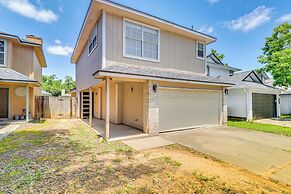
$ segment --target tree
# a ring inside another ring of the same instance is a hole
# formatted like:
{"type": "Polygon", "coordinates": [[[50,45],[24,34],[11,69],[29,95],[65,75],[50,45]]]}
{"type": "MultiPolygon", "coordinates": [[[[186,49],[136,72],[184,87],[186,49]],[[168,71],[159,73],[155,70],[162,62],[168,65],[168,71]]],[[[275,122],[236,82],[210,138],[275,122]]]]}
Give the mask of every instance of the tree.
{"type": "Polygon", "coordinates": [[[216,51],[215,49],[211,49],[211,53],[214,54],[221,62],[224,58],[224,54],[222,52],[221,54],[216,51]]]}
{"type": "Polygon", "coordinates": [[[264,69],[272,75],[274,80],[274,85],[287,87],[291,86],[291,50],[290,46],[291,42],[291,24],[287,22],[281,24],[273,29],[273,33],[270,37],[266,37],[266,41],[264,47],[262,48],[263,52],[263,55],[259,56],[258,59],[259,62],[265,65],[264,69]]]}
{"type": "Polygon", "coordinates": [[[75,88],[75,82],[71,76],[66,76],[63,85],[62,83],[62,88],[65,89],[66,93],[67,93],[75,88]]]}
{"type": "Polygon", "coordinates": [[[60,96],[61,94],[61,90],[64,89],[65,89],[66,92],[68,92],[73,89],[75,88],[75,83],[72,78],[71,76],[66,76],[64,82],[60,79],[59,79],[54,75],[48,75],[50,76],[43,75],[42,78],[42,89],[50,93],[54,96],[60,96]]]}
{"type": "Polygon", "coordinates": [[[50,76],[43,75],[42,78],[42,89],[50,93],[54,96],[59,96],[61,94],[62,84],[62,80],[58,79],[57,78],[55,75],[48,75],[50,76]]]}

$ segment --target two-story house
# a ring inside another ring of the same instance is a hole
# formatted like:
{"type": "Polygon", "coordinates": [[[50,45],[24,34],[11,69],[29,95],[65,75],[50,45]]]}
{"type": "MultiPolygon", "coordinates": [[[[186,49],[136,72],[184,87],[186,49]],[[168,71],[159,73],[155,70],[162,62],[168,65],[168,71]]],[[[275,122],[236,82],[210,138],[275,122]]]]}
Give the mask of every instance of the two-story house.
{"type": "Polygon", "coordinates": [[[15,35],[0,32],[0,119],[12,119],[16,116],[26,116],[26,120],[28,121],[30,117],[34,117],[34,95],[41,95],[41,84],[42,68],[46,67],[46,62],[42,47],[42,39],[28,34],[24,40],[15,35]]]}
{"type": "Polygon", "coordinates": [[[216,55],[211,53],[212,54],[207,55],[206,64],[206,75],[208,76],[217,77],[222,76],[226,76],[233,75],[235,72],[240,71],[242,70],[234,67],[232,67],[227,65],[222,62],[216,55]]]}
{"type": "Polygon", "coordinates": [[[156,135],[162,132],[185,129],[202,126],[221,125],[226,119],[226,113],[225,88],[234,85],[217,78],[206,76],[206,46],[216,40],[216,38],[134,9],[106,0],[92,0],[87,13],[71,58],[71,62],[76,64],[76,92],[79,103],[79,116],[83,119],[88,119],[91,126],[92,118],[105,119],[105,138],[109,138],[109,123],[122,124],[139,129],[148,134],[156,135]]]}

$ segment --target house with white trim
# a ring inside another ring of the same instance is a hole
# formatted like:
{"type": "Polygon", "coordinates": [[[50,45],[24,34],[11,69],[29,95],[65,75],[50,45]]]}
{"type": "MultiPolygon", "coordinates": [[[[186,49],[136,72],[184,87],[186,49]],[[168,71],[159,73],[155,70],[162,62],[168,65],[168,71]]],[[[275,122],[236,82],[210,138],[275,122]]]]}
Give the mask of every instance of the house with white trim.
{"type": "Polygon", "coordinates": [[[214,37],[154,16],[108,0],[92,0],[87,12],[70,61],[76,65],[76,94],[78,101],[78,116],[91,126],[105,129],[103,134],[106,139],[112,138],[112,133],[118,130],[131,131],[137,130],[145,134],[156,135],[160,133],[204,126],[212,126],[221,125],[226,122],[227,116],[226,112],[227,108],[225,97],[227,87],[235,85],[222,79],[206,75],[206,46],[216,41],[214,37]]]}
{"type": "Polygon", "coordinates": [[[227,76],[232,75],[236,72],[240,71],[242,70],[234,67],[232,67],[223,63],[215,54],[211,53],[212,54],[207,55],[206,64],[206,72],[207,76],[217,77],[222,76],[227,76]]]}
{"type": "Polygon", "coordinates": [[[228,117],[243,118],[248,120],[252,120],[256,119],[267,118],[279,117],[281,113],[280,108],[280,96],[281,90],[275,87],[266,84],[258,74],[254,71],[244,71],[235,73],[229,76],[221,76],[221,78],[235,84],[235,85],[228,88],[227,91],[228,117]]]}

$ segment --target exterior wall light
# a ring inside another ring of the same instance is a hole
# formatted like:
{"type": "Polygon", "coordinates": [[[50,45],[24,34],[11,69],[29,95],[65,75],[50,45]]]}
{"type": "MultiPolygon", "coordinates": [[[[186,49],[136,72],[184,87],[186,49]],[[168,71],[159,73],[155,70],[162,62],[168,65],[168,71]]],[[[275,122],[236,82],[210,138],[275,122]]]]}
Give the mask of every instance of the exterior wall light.
{"type": "Polygon", "coordinates": [[[153,87],[153,91],[156,92],[157,92],[157,84],[154,84],[153,87]]]}
{"type": "Polygon", "coordinates": [[[228,89],[225,89],[225,95],[228,95],[228,89]]]}

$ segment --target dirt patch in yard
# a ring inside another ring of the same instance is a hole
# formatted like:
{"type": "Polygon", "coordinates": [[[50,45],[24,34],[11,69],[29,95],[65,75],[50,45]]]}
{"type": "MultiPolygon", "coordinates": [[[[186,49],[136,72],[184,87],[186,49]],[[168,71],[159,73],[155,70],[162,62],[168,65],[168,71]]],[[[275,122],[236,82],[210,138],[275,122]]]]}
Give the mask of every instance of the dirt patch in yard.
{"type": "Polygon", "coordinates": [[[114,142],[108,143],[99,138],[96,133],[91,130],[78,120],[49,120],[44,123],[31,126],[15,131],[0,142],[0,193],[108,193],[243,193],[247,192],[252,193],[272,192],[283,193],[291,190],[285,185],[267,180],[261,177],[202,154],[177,145],[139,152],[133,150],[121,142],[114,142]]]}
{"type": "Polygon", "coordinates": [[[179,145],[166,146],[167,147],[144,151],[150,154],[154,157],[160,157],[167,156],[181,164],[180,168],[177,170],[177,174],[181,175],[185,177],[187,174],[192,173],[197,180],[202,180],[211,184],[223,185],[223,191],[227,190],[236,192],[241,193],[247,192],[248,193],[282,193],[291,191],[291,187],[274,180],[264,178],[248,171],[219,160],[215,158],[196,151],[179,145]]]}

